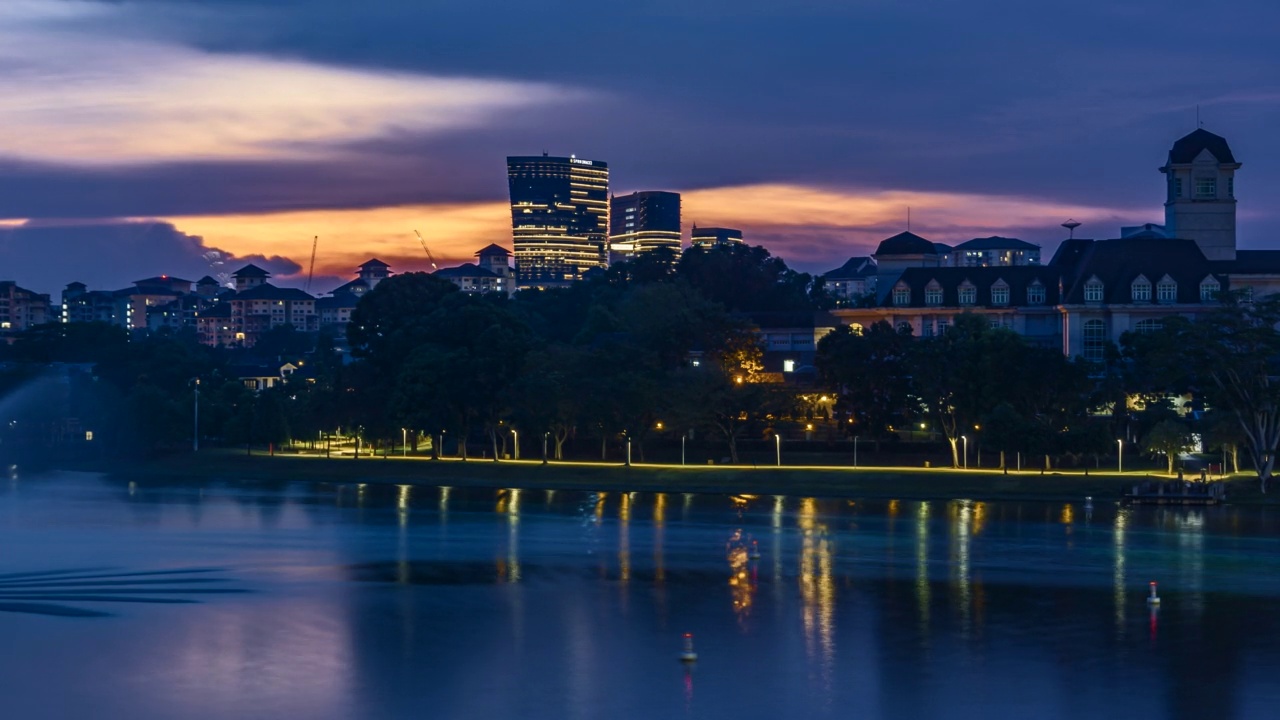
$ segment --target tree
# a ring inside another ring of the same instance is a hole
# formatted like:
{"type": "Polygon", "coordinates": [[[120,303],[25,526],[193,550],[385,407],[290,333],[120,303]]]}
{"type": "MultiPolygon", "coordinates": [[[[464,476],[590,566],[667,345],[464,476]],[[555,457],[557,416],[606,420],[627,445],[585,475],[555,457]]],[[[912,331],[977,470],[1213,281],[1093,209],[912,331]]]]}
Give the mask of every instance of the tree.
{"type": "Polygon", "coordinates": [[[1193,447],[1191,434],[1186,425],[1176,420],[1166,419],[1154,426],[1144,437],[1144,447],[1149,452],[1165,455],[1167,460],[1168,473],[1172,474],[1175,468],[1175,464],[1179,456],[1193,447]]]}
{"type": "Polygon", "coordinates": [[[1166,319],[1163,328],[1134,352],[1135,360],[1141,370],[1161,377],[1185,378],[1184,384],[1210,408],[1230,414],[1239,424],[1244,437],[1243,446],[1257,473],[1262,492],[1266,492],[1275,467],[1277,447],[1280,443],[1280,386],[1275,365],[1280,355],[1280,296],[1275,295],[1251,302],[1239,293],[1225,293],[1222,305],[1194,322],[1173,318],[1166,319]]]}
{"type": "Polygon", "coordinates": [[[889,426],[898,424],[907,417],[910,397],[910,369],[907,362],[913,340],[909,332],[896,330],[887,322],[880,321],[861,331],[845,325],[826,335],[817,346],[816,363],[820,379],[838,398],[838,409],[847,410],[856,420],[859,431],[867,433],[877,443],[887,434],[889,426]]]}

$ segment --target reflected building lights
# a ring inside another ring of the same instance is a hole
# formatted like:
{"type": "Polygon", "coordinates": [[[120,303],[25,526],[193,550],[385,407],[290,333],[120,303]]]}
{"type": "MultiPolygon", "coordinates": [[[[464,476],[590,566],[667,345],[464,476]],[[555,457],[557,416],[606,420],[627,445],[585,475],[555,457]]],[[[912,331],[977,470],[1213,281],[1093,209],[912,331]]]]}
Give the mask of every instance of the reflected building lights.
{"type": "Polygon", "coordinates": [[[974,513],[971,500],[960,500],[953,504],[954,512],[953,517],[954,521],[952,533],[953,545],[952,564],[957,595],[957,601],[961,615],[961,635],[967,638],[971,629],[971,594],[970,575],[971,571],[970,556],[971,525],[974,513]]]}
{"type": "Polygon", "coordinates": [[[661,586],[665,581],[664,542],[667,493],[658,493],[655,497],[653,517],[654,531],[654,545],[655,583],[661,586]]]}
{"type": "Polygon", "coordinates": [[[833,549],[828,527],[817,521],[816,501],[813,497],[800,500],[797,523],[801,533],[800,584],[802,603],[802,621],[805,633],[807,651],[811,659],[819,659],[825,685],[830,689],[832,665],[835,653],[834,630],[835,587],[833,577],[833,549]]]}
{"type": "Polygon", "coordinates": [[[1187,509],[1180,512],[1175,519],[1179,549],[1177,556],[1178,574],[1178,589],[1185,593],[1185,605],[1198,615],[1203,614],[1205,607],[1203,588],[1204,562],[1204,517],[1202,511],[1195,509],[1187,509]]]}
{"type": "Polygon", "coordinates": [[[922,635],[929,625],[930,600],[930,590],[928,570],[928,547],[930,504],[926,501],[921,501],[918,506],[916,524],[916,593],[922,635]]]}
{"type": "Polygon", "coordinates": [[[1117,511],[1114,523],[1113,541],[1114,555],[1113,579],[1116,631],[1118,636],[1123,638],[1125,627],[1125,607],[1127,599],[1125,556],[1126,550],[1126,542],[1127,510],[1122,508],[1117,511]]]}
{"type": "Polygon", "coordinates": [[[619,580],[624,584],[629,582],[631,578],[631,556],[629,544],[629,534],[633,500],[631,493],[622,493],[619,511],[619,580]]]}

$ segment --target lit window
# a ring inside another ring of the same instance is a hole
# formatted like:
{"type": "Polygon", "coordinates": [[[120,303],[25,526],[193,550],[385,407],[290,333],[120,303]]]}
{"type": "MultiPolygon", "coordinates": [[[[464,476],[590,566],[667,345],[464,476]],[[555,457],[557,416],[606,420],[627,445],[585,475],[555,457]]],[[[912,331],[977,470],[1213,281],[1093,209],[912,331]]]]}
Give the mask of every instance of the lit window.
{"type": "Polygon", "coordinates": [[[1083,355],[1087,361],[1101,362],[1104,358],[1106,343],[1106,329],[1105,324],[1102,320],[1094,319],[1085,322],[1083,326],[1083,355]]]}
{"type": "Polygon", "coordinates": [[[1177,296],[1177,284],[1171,279],[1167,277],[1157,285],[1157,300],[1161,303],[1171,303],[1176,302],[1177,296]]]}
{"type": "Polygon", "coordinates": [[[1010,290],[1007,284],[1001,282],[992,286],[991,293],[991,300],[992,304],[1001,306],[1009,304],[1010,296],[1010,290]]]}
{"type": "Polygon", "coordinates": [[[976,303],[976,287],[967,282],[960,286],[958,294],[959,305],[972,305],[976,303]]]}
{"type": "Polygon", "coordinates": [[[893,304],[895,305],[902,306],[909,305],[911,301],[911,293],[910,288],[905,285],[900,284],[893,289],[893,304]]]}
{"type": "Polygon", "coordinates": [[[1134,302],[1150,302],[1152,289],[1150,282],[1144,276],[1140,276],[1133,283],[1131,287],[1131,297],[1134,302]]]}
{"type": "Polygon", "coordinates": [[[1216,196],[1216,178],[1206,177],[1196,178],[1196,198],[1212,198],[1216,196]]]}
{"type": "Polygon", "coordinates": [[[1089,281],[1085,284],[1084,293],[1086,302],[1101,302],[1103,299],[1103,283],[1095,278],[1089,281]]]}
{"type": "Polygon", "coordinates": [[[1038,281],[1027,287],[1027,302],[1031,305],[1040,305],[1045,303],[1046,299],[1046,294],[1045,287],[1038,281]]]}
{"type": "Polygon", "coordinates": [[[934,282],[925,288],[925,305],[934,306],[942,305],[943,301],[943,292],[941,287],[934,282]]]}

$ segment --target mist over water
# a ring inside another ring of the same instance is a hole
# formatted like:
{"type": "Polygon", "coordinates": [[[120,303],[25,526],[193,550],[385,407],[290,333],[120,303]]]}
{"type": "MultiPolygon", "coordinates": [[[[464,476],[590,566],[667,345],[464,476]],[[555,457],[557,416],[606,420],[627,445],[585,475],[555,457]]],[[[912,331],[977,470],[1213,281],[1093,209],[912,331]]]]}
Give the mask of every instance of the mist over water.
{"type": "Polygon", "coordinates": [[[955,718],[1243,718],[1268,716],[1280,696],[1274,606],[1280,591],[1279,515],[1255,508],[1136,509],[1072,504],[825,500],[810,498],[436,488],[387,485],[141,483],[71,474],[0,479],[0,626],[11,641],[0,659],[0,685],[10,717],[184,718],[373,717],[717,718],[774,717],[955,718]],[[693,632],[699,661],[686,667],[677,659],[683,632],[693,632]],[[1148,581],[1159,580],[1160,610],[1151,611],[1145,600],[1148,581]]]}

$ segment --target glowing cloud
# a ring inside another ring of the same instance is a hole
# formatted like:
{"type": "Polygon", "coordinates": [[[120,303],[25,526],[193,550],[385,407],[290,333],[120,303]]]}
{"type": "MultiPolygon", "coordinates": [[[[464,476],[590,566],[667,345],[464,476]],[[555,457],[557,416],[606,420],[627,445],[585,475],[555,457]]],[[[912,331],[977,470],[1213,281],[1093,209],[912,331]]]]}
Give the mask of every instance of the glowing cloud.
{"type": "Polygon", "coordinates": [[[184,159],[315,157],[318,153],[335,154],[342,145],[402,133],[434,133],[483,125],[501,111],[580,98],[582,93],[554,85],[347,69],[259,56],[219,54],[147,39],[121,39],[91,32],[92,19],[129,13],[128,7],[71,2],[8,0],[0,8],[0,123],[0,156],[78,164],[137,163],[184,159]]]}

